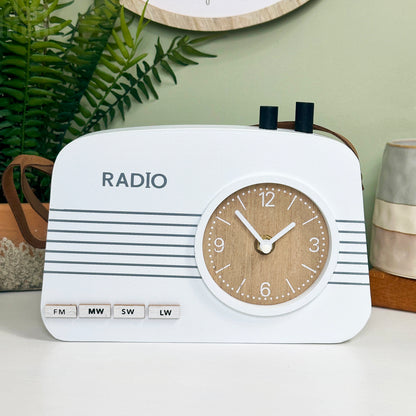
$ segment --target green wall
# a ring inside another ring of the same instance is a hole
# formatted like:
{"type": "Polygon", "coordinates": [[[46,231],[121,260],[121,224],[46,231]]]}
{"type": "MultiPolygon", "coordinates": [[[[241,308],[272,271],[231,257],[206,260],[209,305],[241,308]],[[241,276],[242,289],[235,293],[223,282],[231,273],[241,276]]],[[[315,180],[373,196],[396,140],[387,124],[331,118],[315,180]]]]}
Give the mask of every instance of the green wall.
{"type": "MultiPolygon", "coordinates": [[[[311,0],[306,5],[284,17],[256,27],[224,33],[220,38],[204,46],[203,50],[218,54],[218,58],[200,60],[200,66],[178,69],[178,86],[167,83],[159,90],[160,100],[133,107],[127,115],[125,124],[118,120],[112,127],[173,124],[239,124],[244,125],[257,123],[259,105],[279,105],[279,120],[294,118],[295,101],[312,101],[316,103],[315,122],[328,127],[343,134],[352,141],[359,151],[364,179],[366,220],[370,225],[375,190],[383,150],[386,142],[392,139],[416,137],[416,50],[415,46],[416,30],[415,22],[416,4],[414,0],[391,1],[311,0]]],[[[175,35],[183,32],[151,23],[146,30],[145,44],[150,45],[158,35],[165,44],[175,35]]]]}

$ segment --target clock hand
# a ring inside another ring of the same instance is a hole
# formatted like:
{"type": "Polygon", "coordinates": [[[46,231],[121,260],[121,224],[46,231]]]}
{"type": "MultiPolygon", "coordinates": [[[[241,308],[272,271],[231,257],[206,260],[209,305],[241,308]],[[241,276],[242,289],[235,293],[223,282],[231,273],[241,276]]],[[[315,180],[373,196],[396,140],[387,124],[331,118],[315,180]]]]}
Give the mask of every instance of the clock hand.
{"type": "Polygon", "coordinates": [[[291,223],[279,232],[273,237],[269,240],[265,240],[266,243],[272,244],[276,242],[277,241],[291,230],[297,225],[295,224],[297,223],[293,222],[291,223]]]}
{"type": "Polygon", "coordinates": [[[236,215],[241,221],[244,225],[256,239],[261,245],[264,241],[261,237],[253,227],[241,213],[239,210],[235,210],[235,213],[236,215]]]}

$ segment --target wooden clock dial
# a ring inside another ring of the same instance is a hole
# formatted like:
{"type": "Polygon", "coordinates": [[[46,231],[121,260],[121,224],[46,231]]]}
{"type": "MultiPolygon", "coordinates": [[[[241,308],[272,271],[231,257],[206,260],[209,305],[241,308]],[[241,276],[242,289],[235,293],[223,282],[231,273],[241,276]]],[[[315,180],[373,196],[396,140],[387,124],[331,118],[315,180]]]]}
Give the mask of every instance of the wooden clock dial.
{"type": "Polygon", "coordinates": [[[242,302],[258,305],[277,305],[293,300],[307,291],[318,281],[325,267],[330,249],[330,242],[328,226],[322,213],[318,207],[308,196],[296,189],[285,185],[274,183],[260,183],[242,188],[225,198],[215,209],[207,223],[202,240],[203,259],[212,280],[227,294],[242,302]]]}

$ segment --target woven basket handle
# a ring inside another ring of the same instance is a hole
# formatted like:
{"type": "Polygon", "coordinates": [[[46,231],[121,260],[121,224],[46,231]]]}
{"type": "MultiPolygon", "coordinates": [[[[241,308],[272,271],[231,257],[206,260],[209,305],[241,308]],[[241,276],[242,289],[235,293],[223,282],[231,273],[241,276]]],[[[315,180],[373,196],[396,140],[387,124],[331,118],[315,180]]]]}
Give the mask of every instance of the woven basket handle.
{"type": "Polygon", "coordinates": [[[9,204],[15,218],[20,231],[25,240],[31,245],[36,248],[45,248],[46,244],[45,240],[37,239],[30,229],[26,218],[14,183],[13,174],[16,167],[20,168],[21,178],[21,185],[24,196],[35,212],[47,223],[49,211],[36,196],[32,190],[26,177],[26,169],[33,168],[50,175],[52,174],[53,162],[40,156],[26,155],[19,155],[11,162],[4,172],[2,178],[2,186],[5,197],[9,204]]]}

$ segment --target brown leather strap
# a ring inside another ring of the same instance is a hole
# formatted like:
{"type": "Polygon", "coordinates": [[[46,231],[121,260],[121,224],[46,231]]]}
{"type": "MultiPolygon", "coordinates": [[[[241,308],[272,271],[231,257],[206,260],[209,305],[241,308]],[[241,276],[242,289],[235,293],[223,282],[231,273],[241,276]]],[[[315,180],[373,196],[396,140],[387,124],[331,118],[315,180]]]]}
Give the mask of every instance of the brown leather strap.
{"type": "Polygon", "coordinates": [[[48,221],[48,210],[35,195],[28,182],[26,176],[26,169],[33,168],[50,175],[52,174],[53,162],[47,159],[38,156],[28,155],[19,155],[13,160],[3,173],[2,180],[2,186],[4,194],[14,215],[20,231],[25,240],[35,248],[45,248],[46,240],[41,240],[34,236],[29,227],[15,186],[13,176],[14,168],[19,167],[21,176],[21,184],[23,193],[27,201],[38,215],[46,222],[48,221]]]}
{"type": "MultiPolygon", "coordinates": [[[[331,134],[339,139],[353,151],[357,158],[359,158],[358,153],[356,149],[352,143],[345,137],[342,135],[324,127],[314,124],[313,125],[313,129],[331,134]]],[[[288,129],[294,130],[295,125],[295,121],[285,121],[281,122],[278,122],[278,126],[279,128],[288,129]]]]}

